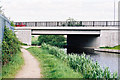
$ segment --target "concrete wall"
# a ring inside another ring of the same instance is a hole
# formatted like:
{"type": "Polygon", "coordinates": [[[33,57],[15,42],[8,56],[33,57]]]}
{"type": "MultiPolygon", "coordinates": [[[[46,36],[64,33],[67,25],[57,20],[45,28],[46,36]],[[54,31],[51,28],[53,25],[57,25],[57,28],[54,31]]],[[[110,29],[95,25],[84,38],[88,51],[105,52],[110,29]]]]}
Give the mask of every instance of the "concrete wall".
{"type": "Polygon", "coordinates": [[[119,45],[118,41],[119,35],[118,30],[101,30],[100,41],[100,47],[110,46],[111,47],[118,45],[119,45]]]}
{"type": "Polygon", "coordinates": [[[118,3],[118,21],[120,21],[120,0],[118,3]]]}
{"type": "Polygon", "coordinates": [[[15,29],[15,33],[17,37],[19,40],[20,41],[23,43],[28,44],[26,45],[31,45],[31,36],[32,38],[31,34],[31,30],[29,29],[25,30],[18,30],[16,31],[15,29]]]}

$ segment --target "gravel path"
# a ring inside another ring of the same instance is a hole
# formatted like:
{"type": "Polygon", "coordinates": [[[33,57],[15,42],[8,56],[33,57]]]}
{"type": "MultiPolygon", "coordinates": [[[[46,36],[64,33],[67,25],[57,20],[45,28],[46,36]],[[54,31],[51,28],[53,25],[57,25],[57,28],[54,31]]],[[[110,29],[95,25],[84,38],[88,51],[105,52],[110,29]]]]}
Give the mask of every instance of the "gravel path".
{"type": "Polygon", "coordinates": [[[15,78],[40,78],[43,76],[40,74],[40,70],[41,71],[39,67],[39,63],[27,50],[23,49],[21,49],[21,50],[23,54],[24,61],[25,63],[21,70],[19,71],[15,78]]]}

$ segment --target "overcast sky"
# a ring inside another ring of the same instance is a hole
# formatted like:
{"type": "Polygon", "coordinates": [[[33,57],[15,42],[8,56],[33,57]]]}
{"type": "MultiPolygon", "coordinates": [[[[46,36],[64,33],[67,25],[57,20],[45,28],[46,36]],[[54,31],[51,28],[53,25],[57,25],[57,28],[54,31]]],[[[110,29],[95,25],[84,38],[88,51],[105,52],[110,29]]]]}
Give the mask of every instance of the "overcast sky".
{"type": "MultiPolygon", "coordinates": [[[[76,20],[82,21],[93,20],[114,20],[114,0],[0,0],[1,1],[0,5],[2,5],[4,9],[5,14],[8,18],[9,16],[11,20],[16,21],[57,21],[64,21],[70,17],[75,19],[76,20]]],[[[120,0],[116,0],[116,21],[117,19],[118,1],[120,0]]]]}

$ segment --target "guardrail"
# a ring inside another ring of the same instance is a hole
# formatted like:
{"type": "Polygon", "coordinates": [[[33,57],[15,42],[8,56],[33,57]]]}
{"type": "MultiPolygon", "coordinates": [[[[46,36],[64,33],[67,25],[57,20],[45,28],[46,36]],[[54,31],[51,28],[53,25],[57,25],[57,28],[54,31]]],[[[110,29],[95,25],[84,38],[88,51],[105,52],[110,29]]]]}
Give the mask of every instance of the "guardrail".
{"type": "Polygon", "coordinates": [[[113,26],[119,26],[120,25],[120,21],[49,21],[45,22],[15,22],[15,25],[18,27],[63,27],[68,26],[75,27],[73,26],[81,27],[85,27],[92,26],[93,27],[98,26],[102,27],[113,26]]]}

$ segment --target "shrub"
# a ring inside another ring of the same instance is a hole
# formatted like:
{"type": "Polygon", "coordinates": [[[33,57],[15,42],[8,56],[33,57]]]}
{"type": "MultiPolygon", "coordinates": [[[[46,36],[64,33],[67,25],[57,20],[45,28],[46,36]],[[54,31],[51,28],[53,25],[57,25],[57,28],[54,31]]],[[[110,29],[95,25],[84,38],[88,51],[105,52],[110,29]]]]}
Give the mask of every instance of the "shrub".
{"type": "Polygon", "coordinates": [[[11,26],[15,27],[15,25],[13,21],[11,21],[11,26]]]}
{"type": "Polygon", "coordinates": [[[39,41],[32,41],[32,45],[39,45],[39,41]]]}
{"type": "Polygon", "coordinates": [[[42,43],[46,43],[51,45],[54,46],[61,47],[65,47],[63,46],[67,44],[66,41],[65,37],[62,35],[40,35],[38,39],[39,43],[40,46],[42,43]]]}
{"type": "Polygon", "coordinates": [[[38,37],[32,36],[32,45],[39,45],[38,37]]]}
{"type": "Polygon", "coordinates": [[[20,52],[20,43],[16,37],[16,35],[11,31],[13,30],[9,30],[9,29],[5,27],[4,32],[3,42],[1,43],[3,43],[2,46],[2,58],[3,60],[2,61],[3,65],[8,63],[11,59],[13,55],[17,53],[19,50],[20,52]]]}

